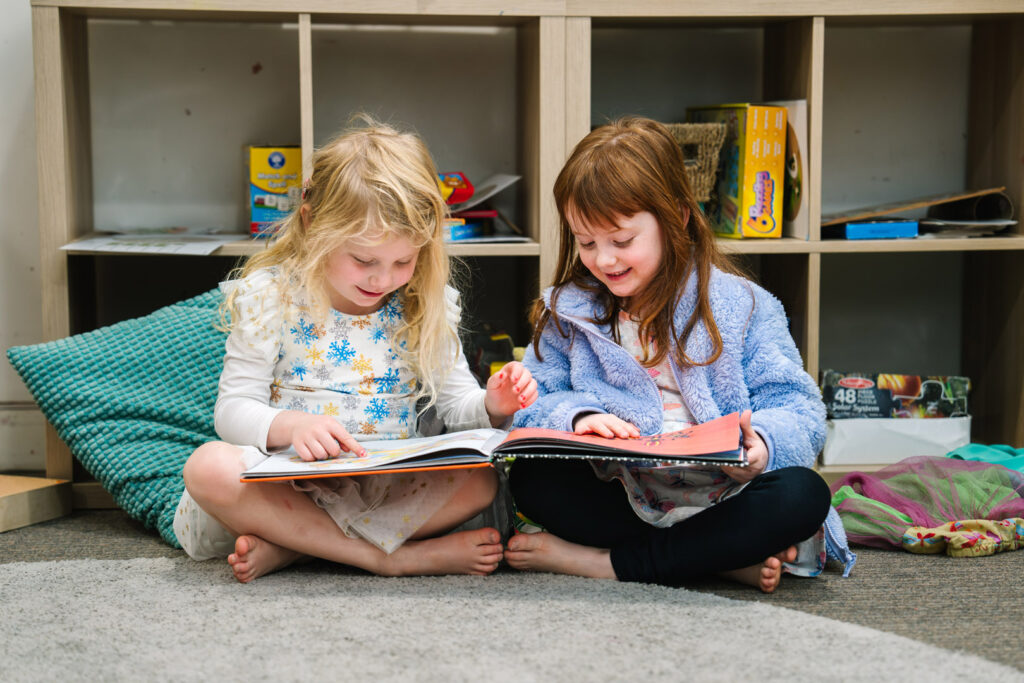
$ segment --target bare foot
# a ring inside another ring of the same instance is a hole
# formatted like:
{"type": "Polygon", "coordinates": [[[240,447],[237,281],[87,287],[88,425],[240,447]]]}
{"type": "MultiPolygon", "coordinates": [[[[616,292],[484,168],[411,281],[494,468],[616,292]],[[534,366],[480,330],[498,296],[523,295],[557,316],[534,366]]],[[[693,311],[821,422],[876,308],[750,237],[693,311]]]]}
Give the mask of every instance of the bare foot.
{"type": "Polygon", "coordinates": [[[391,576],[455,574],[488,575],[496,569],[503,556],[499,533],[492,528],[463,531],[434,538],[406,542],[384,560],[378,573],[391,576]]]}
{"type": "Polygon", "coordinates": [[[572,543],[546,532],[530,534],[516,533],[509,541],[505,556],[510,566],[516,569],[530,571],[543,571],[594,578],[617,579],[610,561],[610,551],[572,543]]]}
{"type": "Polygon", "coordinates": [[[791,562],[797,558],[797,550],[795,546],[791,546],[785,550],[767,558],[760,564],[736,570],[722,572],[722,576],[759,588],[762,592],[771,593],[778,587],[782,574],[782,563],[791,562]]]}
{"type": "Polygon", "coordinates": [[[276,545],[254,535],[243,535],[236,538],[235,551],[227,559],[237,580],[243,583],[247,583],[258,577],[278,570],[292,563],[303,556],[299,553],[276,545]]]}

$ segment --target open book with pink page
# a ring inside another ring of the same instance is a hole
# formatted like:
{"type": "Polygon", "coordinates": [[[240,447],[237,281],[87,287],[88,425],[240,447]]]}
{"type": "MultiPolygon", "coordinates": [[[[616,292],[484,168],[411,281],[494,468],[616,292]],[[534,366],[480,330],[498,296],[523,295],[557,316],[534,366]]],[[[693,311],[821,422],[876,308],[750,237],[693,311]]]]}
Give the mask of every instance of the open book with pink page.
{"type": "Polygon", "coordinates": [[[367,456],[357,458],[346,453],[342,457],[316,461],[304,461],[292,449],[276,453],[244,472],[241,477],[242,482],[274,481],[381,473],[492,466],[497,461],[522,457],[616,460],[654,467],[666,467],[686,465],[719,466],[723,465],[746,466],[747,462],[739,422],[739,413],[732,414],[678,431],[636,438],[609,438],[536,428],[521,428],[507,432],[496,429],[480,429],[456,432],[430,437],[360,442],[367,450],[367,456]]]}

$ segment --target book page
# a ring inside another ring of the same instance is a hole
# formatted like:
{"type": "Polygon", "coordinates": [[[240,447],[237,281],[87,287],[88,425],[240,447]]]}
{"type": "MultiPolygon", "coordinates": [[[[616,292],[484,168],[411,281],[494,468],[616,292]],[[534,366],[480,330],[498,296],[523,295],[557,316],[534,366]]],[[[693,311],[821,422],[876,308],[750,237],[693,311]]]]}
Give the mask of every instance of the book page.
{"type": "Polygon", "coordinates": [[[243,475],[243,480],[249,480],[273,477],[286,478],[302,478],[392,468],[404,463],[422,465],[426,460],[433,464],[454,464],[480,462],[487,462],[492,449],[505,437],[505,432],[495,429],[477,429],[430,437],[370,441],[360,442],[367,451],[366,457],[356,457],[346,452],[340,457],[321,460],[305,461],[291,448],[271,455],[264,461],[247,470],[243,475]]]}

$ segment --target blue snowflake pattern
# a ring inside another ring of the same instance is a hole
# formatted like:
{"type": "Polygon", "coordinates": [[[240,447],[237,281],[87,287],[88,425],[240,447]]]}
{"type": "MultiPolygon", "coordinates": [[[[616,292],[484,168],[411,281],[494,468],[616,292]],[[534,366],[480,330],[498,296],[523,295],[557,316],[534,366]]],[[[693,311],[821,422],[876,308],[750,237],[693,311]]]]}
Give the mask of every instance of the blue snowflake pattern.
{"type": "Polygon", "coordinates": [[[337,365],[351,362],[356,353],[354,348],[346,338],[340,344],[336,341],[331,343],[327,355],[328,360],[337,365]]]}
{"type": "Polygon", "coordinates": [[[308,349],[319,337],[316,332],[315,325],[300,318],[297,325],[289,330],[295,338],[296,343],[303,345],[308,349]]]}
{"type": "Polygon", "coordinates": [[[375,343],[387,340],[387,333],[383,326],[375,326],[371,332],[371,340],[375,343]]]}
{"type": "Polygon", "coordinates": [[[397,322],[401,317],[403,308],[400,301],[400,297],[396,295],[393,295],[382,309],[380,309],[380,316],[384,321],[391,322],[397,322]]]}
{"type": "Polygon", "coordinates": [[[403,405],[398,412],[397,418],[398,418],[400,424],[404,425],[408,425],[409,420],[410,416],[410,410],[408,405],[403,405]]]}
{"type": "Polygon", "coordinates": [[[376,393],[380,394],[393,392],[400,381],[398,370],[395,368],[389,368],[384,376],[374,377],[374,381],[377,386],[376,393]]]}
{"type": "Polygon", "coordinates": [[[372,420],[376,422],[384,420],[388,414],[388,405],[385,399],[374,398],[370,400],[363,412],[372,420]]]}
{"type": "Polygon", "coordinates": [[[309,370],[301,361],[297,361],[289,371],[301,381],[305,380],[305,377],[309,370]]]}

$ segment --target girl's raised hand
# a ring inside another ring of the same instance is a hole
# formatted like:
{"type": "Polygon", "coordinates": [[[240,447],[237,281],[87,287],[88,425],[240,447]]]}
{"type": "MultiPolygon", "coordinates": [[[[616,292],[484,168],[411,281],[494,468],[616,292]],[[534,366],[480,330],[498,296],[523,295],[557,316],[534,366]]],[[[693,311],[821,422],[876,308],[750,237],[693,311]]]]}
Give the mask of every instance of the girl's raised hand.
{"type": "Polygon", "coordinates": [[[345,451],[360,458],[366,454],[365,450],[346,429],[330,416],[295,412],[288,415],[292,418],[291,442],[297,453],[304,461],[321,460],[331,457],[338,457],[345,451]]]}
{"type": "Polygon", "coordinates": [[[640,436],[640,431],[636,426],[614,415],[605,413],[591,413],[578,418],[574,424],[574,433],[579,434],[593,433],[606,438],[636,438],[640,436]]]}
{"type": "Polygon", "coordinates": [[[496,425],[500,424],[519,409],[528,407],[535,401],[538,395],[537,390],[537,383],[528,369],[518,361],[513,361],[506,364],[501,370],[490,377],[486,385],[485,407],[492,423],[496,425]]]}
{"type": "Polygon", "coordinates": [[[745,410],[740,417],[740,424],[744,446],[747,452],[748,463],[746,467],[723,466],[722,471],[738,483],[746,483],[763,472],[767,464],[769,455],[767,447],[764,441],[751,425],[751,410],[745,410]]]}

